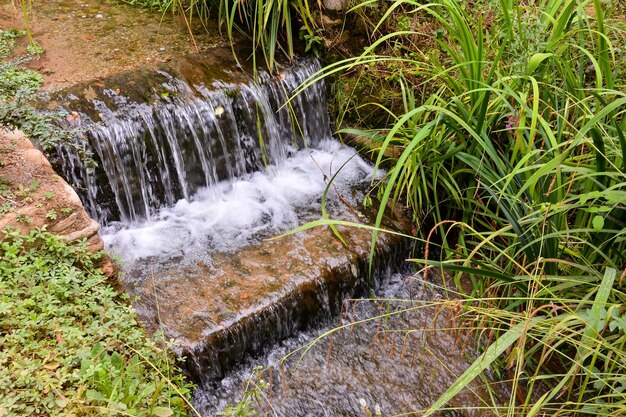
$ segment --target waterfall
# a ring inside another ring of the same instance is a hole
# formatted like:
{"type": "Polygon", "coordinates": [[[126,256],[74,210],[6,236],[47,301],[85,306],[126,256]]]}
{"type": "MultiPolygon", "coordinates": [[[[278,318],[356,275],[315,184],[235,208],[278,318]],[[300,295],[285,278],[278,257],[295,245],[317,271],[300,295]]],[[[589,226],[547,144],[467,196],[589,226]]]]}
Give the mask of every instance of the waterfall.
{"type": "MultiPolygon", "coordinates": [[[[80,143],[85,152],[91,152],[99,166],[94,169],[82,163],[77,154],[59,148],[59,159],[66,179],[73,183],[90,213],[101,222],[106,251],[122,260],[124,273],[119,282],[132,299],[144,326],[151,332],[161,329],[168,339],[175,339],[174,352],[189,358],[187,371],[198,382],[208,385],[246,357],[338,313],[344,297],[360,294],[406,252],[402,238],[379,235],[373,278],[366,276],[371,232],[363,228],[342,231],[349,245],[348,250],[325,228],[317,228],[276,240],[265,239],[319,218],[322,199],[330,216],[354,223],[366,222],[374,215],[360,205],[375,174],[372,165],[358,156],[355,150],[332,138],[323,83],[314,84],[288,102],[296,88],[321,68],[316,60],[299,60],[276,75],[261,72],[254,81],[251,77],[213,78],[174,76],[167,72],[139,74],[139,84],[115,80],[96,91],[80,85],[86,100],[69,98],[68,107],[77,112],[88,139],[80,143]]],[[[396,221],[387,216],[388,225],[396,221]]]]}
{"type": "Polygon", "coordinates": [[[321,68],[316,60],[303,58],[273,77],[262,71],[255,81],[250,77],[244,82],[215,81],[191,85],[164,72],[159,73],[167,82],[163,83],[163,92],[156,94],[149,103],[135,103],[114,89],[104,89],[100,98],[91,100],[98,115],[104,122],[90,125],[85,140],[80,143],[86,152],[91,152],[99,166],[95,170],[82,162],[78,155],[63,148],[58,149],[63,175],[76,189],[89,213],[102,224],[118,220],[128,224],[153,218],[160,207],[172,206],[180,199],[190,200],[199,189],[213,186],[222,180],[235,178],[261,169],[268,164],[280,166],[295,149],[317,145],[330,134],[323,83],[316,83],[285,105],[297,86],[321,68]]]}

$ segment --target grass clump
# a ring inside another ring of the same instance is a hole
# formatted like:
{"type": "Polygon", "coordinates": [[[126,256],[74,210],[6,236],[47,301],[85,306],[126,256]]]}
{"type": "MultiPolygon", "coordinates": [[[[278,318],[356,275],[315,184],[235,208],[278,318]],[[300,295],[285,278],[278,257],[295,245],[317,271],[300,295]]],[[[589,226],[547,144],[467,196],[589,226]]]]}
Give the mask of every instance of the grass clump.
{"type": "Polygon", "coordinates": [[[42,230],[34,230],[27,236],[8,230],[0,242],[0,416],[49,415],[117,415],[154,416],[187,415],[187,399],[191,387],[178,372],[174,361],[166,349],[146,337],[125,297],[117,292],[108,284],[95,263],[99,258],[88,252],[85,244],[69,245],[57,237],[42,230]]]}
{"type": "Polygon", "coordinates": [[[433,413],[488,367],[513,385],[510,403],[501,413],[511,415],[623,415],[626,409],[626,333],[624,327],[626,296],[626,104],[621,57],[614,52],[624,48],[624,24],[618,11],[600,0],[487,1],[467,10],[460,2],[399,0],[392,3],[371,32],[379,34],[362,54],[328,66],[319,78],[358,67],[369,68],[383,64],[396,69],[393,77],[403,98],[401,110],[378,106],[392,118],[390,125],[367,131],[351,130],[378,146],[377,167],[386,162],[392,165],[379,189],[381,207],[375,227],[380,227],[387,203],[403,199],[413,208],[416,226],[426,244],[424,256],[414,260],[426,269],[437,267],[454,276],[458,288],[471,283],[471,303],[460,318],[474,329],[485,352],[428,413],[433,413]],[[381,32],[399,10],[416,21],[435,20],[439,28],[429,33],[412,30],[418,24],[404,18],[393,33],[381,32]],[[435,52],[413,49],[420,37],[428,38],[419,44],[434,45],[435,52]],[[386,151],[392,147],[402,151],[392,157],[386,151]]]}

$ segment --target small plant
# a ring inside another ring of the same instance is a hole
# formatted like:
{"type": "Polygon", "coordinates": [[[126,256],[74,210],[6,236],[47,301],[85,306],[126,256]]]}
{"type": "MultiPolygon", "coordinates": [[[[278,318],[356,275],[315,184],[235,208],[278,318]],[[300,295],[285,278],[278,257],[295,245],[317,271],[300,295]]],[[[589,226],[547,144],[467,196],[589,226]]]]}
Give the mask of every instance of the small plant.
{"type": "Polygon", "coordinates": [[[396,22],[396,26],[398,31],[408,31],[412,28],[411,27],[412,20],[410,16],[402,15],[397,17],[396,22]]]}
{"type": "Polygon", "coordinates": [[[28,186],[28,190],[32,192],[36,191],[39,187],[41,183],[38,179],[34,179],[28,186]]]}
{"type": "Polygon", "coordinates": [[[21,213],[18,213],[16,217],[16,220],[21,223],[28,225],[33,223],[33,218],[28,216],[21,213]]]}
{"type": "Polygon", "coordinates": [[[300,33],[300,38],[304,41],[305,47],[305,53],[310,51],[317,55],[321,52],[324,42],[324,37],[320,35],[323,31],[323,29],[319,28],[312,33],[308,31],[303,28],[300,33]]]}
{"type": "Polygon", "coordinates": [[[56,220],[58,215],[57,214],[56,210],[52,209],[48,211],[47,210],[46,216],[45,214],[46,219],[52,220],[56,220]]]}
{"type": "Polygon", "coordinates": [[[21,31],[14,29],[9,29],[7,30],[0,30],[0,59],[6,58],[12,53],[15,46],[15,39],[19,38],[25,35],[26,33],[25,31],[21,31]]]}
{"type": "Polygon", "coordinates": [[[258,411],[267,400],[265,392],[268,388],[268,383],[262,379],[262,376],[264,371],[263,367],[257,366],[251,375],[247,378],[245,388],[240,401],[234,405],[229,405],[218,415],[225,417],[257,417],[261,415],[258,411]]]}
{"type": "Polygon", "coordinates": [[[14,205],[10,202],[8,201],[4,201],[0,207],[0,218],[14,209],[14,205]]]}
{"type": "Polygon", "coordinates": [[[29,54],[34,55],[41,55],[45,52],[43,48],[36,42],[33,42],[28,45],[26,49],[29,54]]]}

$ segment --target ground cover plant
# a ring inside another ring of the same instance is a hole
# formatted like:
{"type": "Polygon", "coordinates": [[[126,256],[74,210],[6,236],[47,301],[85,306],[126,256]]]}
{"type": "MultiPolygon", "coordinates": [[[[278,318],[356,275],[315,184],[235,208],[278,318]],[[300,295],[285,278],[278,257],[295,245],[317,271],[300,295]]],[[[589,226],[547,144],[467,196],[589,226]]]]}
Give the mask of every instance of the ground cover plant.
{"type": "Polygon", "coordinates": [[[191,388],[179,372],[172,356],[163,345],[148,339],[137,322],[136,314],[125,298],[109,285],[97,266],[99,256],[88,253],[85,243],[70,245],[44,230],[34,230],[27,236],[9,230],[0,243],[0,416],[48,415],[116,415],[155,416],[188,415],[187,399],[191,388]]]}

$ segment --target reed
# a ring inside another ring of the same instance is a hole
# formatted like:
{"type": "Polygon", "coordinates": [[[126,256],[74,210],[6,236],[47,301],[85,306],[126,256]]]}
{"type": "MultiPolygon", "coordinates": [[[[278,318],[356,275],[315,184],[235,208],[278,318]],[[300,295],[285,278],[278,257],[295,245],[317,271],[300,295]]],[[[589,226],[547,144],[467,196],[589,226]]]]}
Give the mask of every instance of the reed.
{"type": "Polygon", "coordinates": [[[545,0],[530,3],[507,0],[490,9],[495,18],[489,25],[469,14],[457,1],[442,0],[425,4],[410,0],[392,2],[374,32],[398,11],[435,19],[446,35],[432,37],[440,49],[438,59],[424,60],[421,54],[388,55],[390,41],[397,45],[412,36],[429,36],[409,30],[397,31],[380,36],[361,55],[331,65],[308,82],[359,66],[394,63],[405,107],[392,126],[365,131],[349,131],[369,137],[378,149],[377,168],[389,158],[384,153],[391,145],[403,149],[379,186],[380,208],[374,228],[373,245],[387,205],[403,198],[415,211],[417,224],[426,212],[435,228],[420,231],[427,244],[426,256],[412,260],[424,268],[436,268],[453,275],[460,289],[461,280],[472,282],[473,307],[467,309],[481,342],[488,345],[484,353],[426,414],[431,415],[489,366],[514,374],[512,397],[505,415],[619,415],[626,410],[625,362],[626,324],[624,281],[626,274],[626,142],[624,138],[626,99],[619,83],[614,41],[621,29],[606,16],[610,10],[599,1],[545,0]],[[428,96],[418,94],[425,79],[431,88],[428,96]],[[428,248],[437,245],[440,256],[433,260],[428,248]]]}

